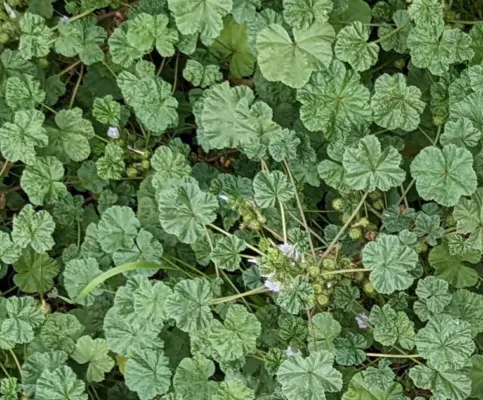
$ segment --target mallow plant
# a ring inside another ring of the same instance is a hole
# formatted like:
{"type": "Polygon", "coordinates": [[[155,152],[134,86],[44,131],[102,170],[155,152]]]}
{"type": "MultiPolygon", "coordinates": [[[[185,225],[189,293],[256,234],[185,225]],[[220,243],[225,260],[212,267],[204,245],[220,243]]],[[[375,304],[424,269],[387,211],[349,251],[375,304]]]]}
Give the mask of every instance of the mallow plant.
{"type": "Polygon", "coordinates": [[[450,400],[483,399],[483,21],[483,2],[474,0],[4,0],[0,18],[0,400],[450,400]]]}

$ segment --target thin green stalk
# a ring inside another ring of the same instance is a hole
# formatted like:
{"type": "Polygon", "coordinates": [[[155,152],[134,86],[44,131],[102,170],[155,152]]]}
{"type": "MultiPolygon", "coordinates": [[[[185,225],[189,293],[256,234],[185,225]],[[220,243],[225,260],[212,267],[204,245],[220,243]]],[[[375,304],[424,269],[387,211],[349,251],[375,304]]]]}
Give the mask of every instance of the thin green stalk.
{"type": "MultiPolygon", "coordinates": [[[[194,272],[195,272],[207,278],[209,277],[203,272],[194,267],[187,263],[182,260],[175,257],[169,257],[173,260],[185,266],[194,272]]],[[[161,257],[161,259],[166,261],[167,260],[165,257],[161,257]]],[[[170,261],[172,262],[171,259],[170,261]]]]}
{"type": "Polygon", "coordinates": [[[108,70],[115,79],[117,79],[117,75],[108,64],[104,61],[102,61],[103,64],[108,70]]]}
{"type": "Polygon", "coordinates": [[[43,107],[55,115],[57,115],[57,111],[49,106],[43,103],[41,103],[42,108],[43,107]]]}
{"type": "MultiPolygon", "coordinates": [[[[235,291],[238,295],[241,295],[241,293],[231,280],[227,274],[222,270],[220,270],[220,271],[224,278],[235,291]]],[[[252,309],[252,308],[243,296],[241,299],[244,303],[248,309],[252,309]]]]}
{"type": "Polygon", "coordinates": [[[162,70],[163,70],[167,60],[170,58],[168,57],[164,57],[159,68],[157,72],[157,76],[159,77],[162,72],[162,70]]]}
{"type": "Polygon", "coordinates": [[[385,358],[390,358],[403,359],[407,358],[411,359],[418,358],[423,358],[418,354],[394,354],[374,353],[366,353],[367,358],[368,357],[385,358]]]}
{"type": "Polygon", "coordinates": [[[314,259],[316,258],[316,254],[314,248],[313,242],[311,237],[311,233],[309,229],[308,225],[302,205],[295,182],[293,175],[290,168],[289,164],[284,160],[284,165],[292,185],[294,189],[295,195],[296,200],[303,223],[304,226],[307,232],[310,247],[312,255],[314,259]]]}
{"type": "Polygon", "coordinates": [[[268,289],[264,287],[260,287],[246,292],[235,295],[223,297],[215,299],[212,303],[213,305],[217,304],[221,304],[227,302],[239,299],[245,297],[253,295],[265,293],[269,292],[269,289],[268,289]]]}
{"type": "Polygon", "coordinates": [[[365,268],[357,268],[353,269],[349,269],[337,270],[325,272],[320,274],[320,276],[329,276],[342,274],[360,272],[369,272],[372,270],[365,268]]]}
{"type": "Polygon", "coordinates": [[[446,22],[453,23],[458,23],[466,25],[474,25],[478,24],[483,23],[483,21],[481,20],[469,21],[471,20],[446,20],[446,22]]]}
{"type": "Polygon", "coordinates": [[[175,64],[174,79],[172,91],[172,94],[174,94],[176,90],[178,76],[179,58],[179,53],[178,51],[176,58],[175,64]]]}
{"type": "Polygon", "coordinates": [[[107,271],[98,276],[88,283],[80,292],[77,296],[76,301],[81,300],[91,293],[95,288],[103,283],[107,280],[117,275],[127,272],[136,270],[151,269],[178,270],[174,268],[170,268],[165,265],[152,261],[137,261],[118,266],[107,271]]]}
{"type": "MultiPolygon", "coordinates": [[[[230,237],[233,235],[213,224],[209,224],[208,226],[229,237],[230,237]]],[[[261,256],[262,256],[266,255],[257,248],[247,243],[246,244],[247,248],[248,248],[255,252],[261,256]]]]}
{"type": "MultiPolygon", "coordinates": [[[[317,234],[314,230],[309,227],[307,227],[307,232],[310,232],[310,234],[320,241],[326,245],[327,245],[327,243],[323,237],[317,234]]],[[[297,222],[301,225],[304,226],[304,223],[297,218],[295,216],[292,212],[289,212],[289,215],[297,222]]],[[[309,236],[310,238],[310,235],[309,236]]]]}
{"type": "Polygon", "coordinates": [[[82,64],[78,79],[72,95],[71,98],[69,105],[69,108],[72,108],[77,94],[79,88],[83,77],[84,71],[84,64],[82,64]]]}
{"type": "Polygon", "coordinates": [[[81,60],[79,60],[67,67],[58,74],[59,77],[69,72],[74,69],[80,64],[81,64],[81,60]]]}
{"type": "Polygon", "coordinates": [[[191,279],[195,277],[195,276],[187,271],[184,270],[180,267],[170,260],[163,257],[161,257],[161,260],[165,261],[167,263],[172,266],[174,270],[181,272],[187,275],[191,279]]]}
{"type": "Polygon", "coordinates": [[[8,372],[4,366],[3,363],[0,362],[0,368],[6,376],[7,378],[11,378],[10,374],[8,372]]]}
{"type": "Polygon", "coordinates": [[[343,235],[345,231],[359,212],[366,199],[368,195],[368,192],[365,192],[362,198],[354,211],[343,226],[339,231],[330,244],[325,252],[323,253],[322,258],[325,258],[330,252],[334,246],[343,235]]]}
{"type": "Polygon", "coordinates": [[[381,36],[380,38],[376,40],[371,42],[372,43],[377,44],[381,42],[381,41],[389,38],[406,27],[407,24],[408,26],[408,22],[406,22],[385,35],[381,36]]]}
{"type": "Polygon", "coordinates": [[[405,197],[408,193],[412,187],[415,183],[415,179],[413,179],[408,185],[405,189],[401,196],[396,204],[397,205],[398,205],[403,201],[405,197]]]}
{"type": "Polygon", "coordinates": [[[0,173],[0,177],[3,177],[3,175],[7,169],[7,168],[9,164],[9,163],[6,159],[3,163],[2,169],[1,169],[0,173]]]}
{"type": "MultiPolygon", "coordinates": [[[[86,11],[71,18],[66,22],[65,23],[69,24],[75,21],[83,18],[90,15],[95,11],[97,10],[97,8],[93,8],[91,9],[86,11]]],[[[54,27],[51,29],[54,31],[58,29],[59,25],[58,25],[54,27]]]]}
{"type": "Polygon", "coordinates": [[[106,143],[110,143],[111,142],[107,139],[97,134],[94,134],[96,138],[106,143]]]}
{"type": "MultiPolygon", "coordinates": [[[[205,234],[210,247],[211,253],[213,253],[214,249],[214,247],[208,230],[205,225],[205,234]]],[[[219,269],[216,263],[215,264],[214,262],[216,275],[219,279],[220,274],[219,269]]]]}
{"type": "Polygon", "coordinates": [[[280,200],[279,202],[280,210],[282,223],[283,239],[284,243],[286,243],[288,242],[287,233],[287,228],[286,224],[285,213],[282,202],[280,200]]]}
{"type": "Polygon", "coordinates": [[[77,221],[77,246],[80,250],[81,240],[81,225],[80,221],[77,221]]]}
{"type": "Polygon", "coordinates": [[[439,124],[436,137],[433,143],[433,146],[436,146],[439,140],[442,129],[442,126],[440,125],[439,124]]]}
{"type": "Polygon", "coordinates": [[[23,375],[22,369],[18,359],[16,355],[13,350],[10,349],[9,351],[13,358],[20,375],[21,378],[23,375]]]}

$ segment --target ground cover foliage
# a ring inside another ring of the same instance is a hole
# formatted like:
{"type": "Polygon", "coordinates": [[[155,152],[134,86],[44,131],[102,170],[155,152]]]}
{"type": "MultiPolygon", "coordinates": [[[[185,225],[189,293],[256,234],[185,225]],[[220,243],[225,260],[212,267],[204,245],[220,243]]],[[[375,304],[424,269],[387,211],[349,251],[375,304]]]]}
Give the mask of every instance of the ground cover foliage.
{"type": "Polygon", "coordinates": [[[324,400],[483,399],[483,147],[483,2],[456,0],[7,0],[2,2],[0,33],[0,400],[324,400]]]}

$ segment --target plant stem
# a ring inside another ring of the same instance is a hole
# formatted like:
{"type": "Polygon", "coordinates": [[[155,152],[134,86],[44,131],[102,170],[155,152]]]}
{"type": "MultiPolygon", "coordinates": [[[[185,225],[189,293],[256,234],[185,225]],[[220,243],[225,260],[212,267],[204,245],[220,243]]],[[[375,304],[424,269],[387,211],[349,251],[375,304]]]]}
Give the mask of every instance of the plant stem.
{"type": "Polygon", "coordinates": [[[81,65],[81,60],[79,60],[67,67],[58,74],[59,77],[69,72],[73,69],[77,67],[80,63],[81,65]]]}
{"type": "Polygon", "coordinates": [[[57,115],[57,111],[52,108],[49,106],[43,103],[41,103],[42,108],[43,107],[55,115],[57,115]]]}
{"type": "Polygon", "coordinates": [[[1,168],[0,174],[0,178],[4,176],[3,175],[7,169],[8,167],[9,163],[6,159],[3,163],[2,170],[1,168]]]}
{"type": "Polygon", "coordinates": [[[265,293],[269,292],[269,289],[268,289],[264,287],[260,287],[246,292],[231,296],[223,297],[215,299],[212,304],[220,304],[231,301],[241,298],[253,295],[265,293]]]}
{"type": "Polygon", "coordinates": [[[313,258],[315,259],[316,258],[316,254],[314,248],[313,242],[311,236],[311,232],[310,232],[303,208],[298,193],[294,178],[289,165],[284,159],[284,165],[290,180],[294,189],[295,195],[296,200],[303,223],[304,226],[307,232],[309,243],[313,258]]]}
{"type": "Polygon", "coordinates": [[[362,268],[358,268],[356,269],[349,269],[337,270],[321,273],[320,276],[327,276],[343,274],[349,273],[360,272],[370,272],[371,270],[372,269],[362,268]]]}
{"type": "Polygon", "coordinates": [[[179,52],[177,52],[177,54],[175,64],[174,81],[173,83],[172,94],[174,94],[176,90],[177,81],[178,77],[178,73],[179,59],[179,52]]]}
{"type": "Polygon", "coordinates": [[[409,359],[418,358],[423,358],[418,354],[394,354],[374,353],[366,353],[367,358],[368,357],[385,358],[395,358],[400,359],[411,358],[409,359]]]}
{"type": "Polygon", "coordinates": [[[82,64],[78,79],[72,95],[71,98],[69,105],[69,108],[72,108],[81,82],[83,77],[84,71],[84,64],[82,64]]]}
{"type": "Polygon", "coordinates": [[[161,257],[161,260],[165,261],[167,263],[172,266],[173,266],[174,269],[185,274],[190,278],[194,278],[194,275],[184,270],[177,265],[175,263],[170,260],[163,257],[161,257]]]}
{"type": "Polygon", "coordinates": [[[433,143],[433,146],[436,146],[439,140],[440,134],[441,134],[442,126],[440,125],[439,124],[436,137],[433,143]]]}
{"type": "Polygon", "coordinates": [[[336,236],[332,241],[329,246],[324,253],[323,252],[322,258],[324,258],[329,254],[333,247],[338,241],[342,236],[353,220],[359,212],[366,199],[368,195],[368,192],[365,192],[362,198],[353,213],[351,214],[349,218],[343,226],[339,231],[336,236]]]}
{"type": "Polygon", "coordinates": [[[279,203],[281,215],[282,225],[283,235],[283,239],[284,243],[287,243],[288,239],[287,238],[287,230],[285,217],[285,213],[282,202],[280,200],[279,203]]]}
{"type": "Polygon", "coordinates": [[[8,372],[4,366],[3,363],[0,362],[0,368],[6,376],[7,378],[11,378],[10,374],[8,372]]]}
{"type": "MultiPolygon", "coordinates": [[[[214,249],[214,247],[208,230],[205,225],[205,234],[211,250],[211,253],[213,253],[214,249]]],[[[216,276],[219,278],[220,275],[218,267],[216,263],[214,263],[215,267],[216,276]]]]}
{"type": "Polygon", "coordinates": [[[410,208],[409,207],[408,201],[405,193],[403,184],[400,185],[402,195],[406,209],[410,208]]]}
{"type": "MultiPolygon", "coordinates": [[[[223,270],[220,270],[220,271],[224,278],[235,291],[238,295],[241,295],[241,293],[228,276],[223,270]]],[[[249,304],[244,297],[241,297],[241,299],[245,304],[247,308],[251,310],[253,309],[249,304]]]]}
{"type": "MultiPolygon", "coordinates": [[[[63,22],[69,24],[75,21],[83,18],[91,14],[95,11],[97,10],[97,8],[93,8],[91,9],[86,11],[71,18],[66,22],[63,22]]],[[[52,28],[53,31],[57,30],[59,25],[56,26],[52,28]]]]}
{"type": "Polygon", "coordinates": [[[371,42],[372,43],[377,44],[381,42],[383,40],[387,39],[403,29],[404,28],[405,28],[408,23],[409,22],[407,22],[403,24],[394,29],[390,32],[385,35],[381,36],[380,38],[376,40],[371,42]]]}
{"type": "Polygon", "coordinates": [[[479,20],[472,21],[466,20],[446,20],[446,22],[453,23],[459,23],[467,25],[474,25],[482,23],[483,21],[479,20]]]}
{"type": "MultiPolygon", "coordinates": [[[[219,227],[213,224],[209,224],[208,226],[229,237],[233,235],[231,234],[219,227]]],[[[246,244],[247,248],[251,249],[253,251],[259,255],[262,256],[266,255],[257,248],[247,243],[246,244]]]]}
{"type": "Polygon", "coordinates": [[[156,75],[159,77],[162,72],[163,69],[166,63],[166,60],[170,59],[168,57],[164,57],[158,70],[156,75]]]}
{"type": "Polygon", "coordinates": [[[22,369],[20,365],[19,361],[16,355],[13,350],[10,349],[9,351],[13,358],[19,372],[21,378],[23,376],[22,369]]]}
{"type": "Polygon", "coordinates": [[[401,196],[396,204],[397,205],[399,205],[404,199],[412,187],[415,183],[415,179],[413,179],[408,185],[405,189],[401,196]]]}

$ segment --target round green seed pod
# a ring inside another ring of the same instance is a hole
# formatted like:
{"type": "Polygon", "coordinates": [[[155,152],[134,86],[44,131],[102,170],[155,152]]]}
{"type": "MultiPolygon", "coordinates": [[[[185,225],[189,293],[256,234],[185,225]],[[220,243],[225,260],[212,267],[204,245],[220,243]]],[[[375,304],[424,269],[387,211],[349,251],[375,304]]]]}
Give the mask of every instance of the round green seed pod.
{"type": "Polygon", "coordinates": [[[322,294],[320,295],[318,295],[316,299],[318,304],[321,306],[327,306],[329,303],[329,296],[322,294]]]}
{"type": "Polygon", "coordinates": [[[319,283],[315,283],[314,285],[313,283],[313,289],[315,293],[315,294],[319,294],[323,293],[324,289],[324,287],[320,284],[319,283]]]}
{"type": "Polygon", "coordinates": [[[308,267],[308,272],[310,276],[315,277],[319,275],[320,273],[320,269],[319,267],[315,265],[312,265],[308,267]]]}
{"type": "Polygon", "coordinates": [[[332,258],[326,257],[328,258],[324,258],[322,262],[322,268],[327,271],[331,271],[335,269],[336,265],[336,263],[334,259],[332,258]]]}
{"type": "Polygon", "coordinates": [[[150,167],[150,161],[146,159],[145,158],[142,162],[142,167],[144,170],[148,170],[150,167]]]}
{"type": "Polygon", "coordinates": [[[355,241],[357,240],[361,240],[363,236],[361,229],[357,227],[352,227],[351,229],[350,227],[348,234],[351,239],[355,241]]]}
{"type": "Polygon", "coordinates": [[[126,170],[126,173],[129,178],[133,178],[137,176],[139,172],[136,168],[132,167],[128,167],[126,170]]]}
{"type": "Polygon", "coordinates": [[[337,198],[332,201],[332,207],[337,211],[341,211],[344,205],[344,202],[342,198],[337,198]]]}
{"type": "Polygon", "coordinates": [[[371,297],[375,295],[376,293],[374,288],[371,282],[370,281],[366,281],[363,285],[363,289],[366,294],[371,297]]]}

